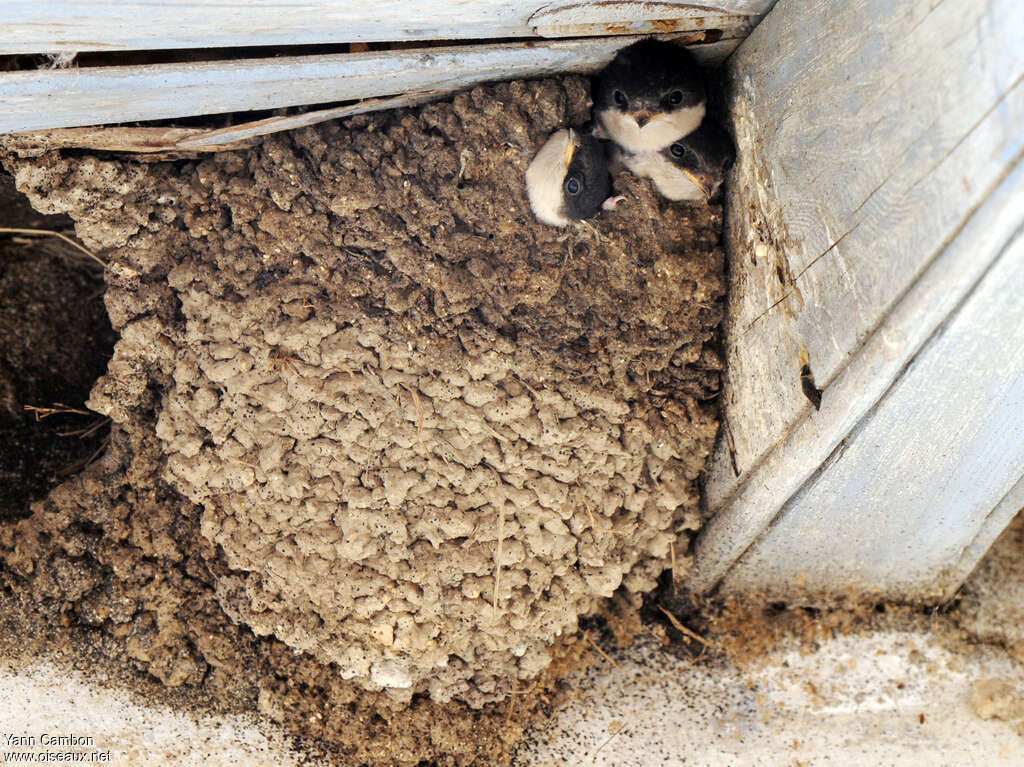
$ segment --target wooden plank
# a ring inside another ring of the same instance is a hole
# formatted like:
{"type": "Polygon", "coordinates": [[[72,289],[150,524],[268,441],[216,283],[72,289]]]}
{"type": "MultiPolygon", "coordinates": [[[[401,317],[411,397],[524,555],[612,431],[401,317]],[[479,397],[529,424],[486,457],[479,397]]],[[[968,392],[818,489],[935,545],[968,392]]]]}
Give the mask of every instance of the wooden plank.
{"type": "Polygon", "coordinates": [[[442,98],[453,91],[431,91],[410,93],[390,98],[368,99],[350,105],[306,112],[300,114],[274,117],[249,122],[221,129],[204,131],[202,135],[195,136],[178,142],[176,148],[185,150],[214,151],[232,148],[239,143],[272,133],[306,127],[331,120],[344,118],[376,111],[413,106],[442,98]]]}
{"type": "MultiPolygon", "coordinates": [[[[513,38],[539,36],[530,17],[553,4],[538,0],[380,0],[372,3],[343,0],[290,1],[274,0],[199,0],[170,2],[151,0],[0,0],[0,13],[4,26],[0,54],[326,44],[335,43],[513,38]]],[[[767,12],[774,0],[718,0],[694,3],[586,0],[557,4],[554,22],[542,31],[548,36],[581,34],[570,25],[561,31],[556,19],[562,11],[586,14],[588,8],[614,7],[614,16],[605,11],[605,20],[586,33],[603,35],[652,31],[700,31],[735,18],[735,25],[743,26],[767,12]],[[681,23],[647,29],[631,23],[652,19],[666,21],[678,19],[681,23]]]]}
{"type": "MultiPolygon", "coordinates": [[[[586,72],[596,70],[610,59],[619,48],[639,38],[613,37],[581,40],[445,47],[424,49],[235,61],[0,73],[0,133],[149,120],[355,100],[412,92],[457,90],[480,82],[543,76],[566,71],[586,72]]],[[[692,49],[708,64],[722,61],[738,42],[722,41],[692,49]]]]}
{"type": "MultiPolygon", "coordinates": [[[[830,383],[820,411],[798,422],[780,446],[751,476],[725,509],[713,518],[696,545],[696,574],[688,584],[693,590],[705,592],[715,586],[745,552],[759,549],[759,539],[779,517],[769,504],[777,497],[795,498],[806,484],[842,456],[844,442],[904,373],[905,368],[972,292],[1008,242],[1017,236],[1024,219],[1024,171],[1018,155],[1017,166],[917,281],[864,346],[857,358],[830,383]]],[[[969,573],[967,554],[959,564],[947,563],[959,578],[969,573]]],[[[1010,517],[1005,513],[991,515],[984,525],[998,527],[1007,523],[1010,517]]],[[[887,440],[911,444],[917,439],[894,430],[887,440]]],[[[877,499],[878,505],[897,515],[891,500],[877,499]]],[[[828,559],[830,551],[818,551],[815,556],[828,559]]],[[[976,561],[984,551],[977,550],[970,561],[976,561]]],[[[790,551],[779,553],[780,560],[792,555],[790,551]]],[[[969,540],[971,529],[965,529],[962,534],[969,540]]],[[[993,541],[999,531],[987,533],[993,541]]],[[[980,539],[985,533],[985,527],[977,533],[980,539]]]]}
{"type": "Polygon", "coordinates": [[[210,130],[189,128],[136,127],[116,127],[112,128],[66,128],[0,136],[0,147],[26,153],[65,148],[82,148],[106,151],[159,154],[178,150],[181,142],[199,141],[199,147],[191,147],[191,151],[221,151],[247,148],[260,143],[256,138],[233,140],[215,148],[207,148],[204,142],[210,130]]]}
{"type": "Polygon", "coordinates": [[[981,526],[978,535],[964,550],[958,562],[943,574],[943,580],[948,584],[947,595],[951,598],[956,587],[965,581],[1003,532],[1024,509],[1024,476],[1022,476],[992,511],[981,526]]]}
{"type": "Polygon", "coordinates": [[[64,148],[81,148],[97,150],[153,154],[209,152],[238,150],[257,145],[261,136],[370,112],[417,105],[449,95],[447,91],[430,91],[387,98],[366,100],[340,107],[304,112],[300,114],[279,116],[243,123],[220,129],[141,127],[64,128],[11,134],[0,136],[0,146],[22,152],[36,152],[64,148]]]}
{"type": "Polygon", "coordinates": [[[1012,0],[950,0],[940,5],[912,0],[886,4],[829,0],[812,5],[782,0],[729,61],[739,158],[732,180],[727,241],[733,259],[726,346],[728,385],[723,401],[725,429],[709,470],[705,495],[714,518],[698,540],[693,590],[708,591],[773,522],[781,510],[866,416],[990,263],[967,244],[950,249],[971,213],[981,208],[1024,151],[1024,50],[1017,39],[1024,24],[1024,7],[1012,0]],[[800,350],[806,349],[817,386],[824,390],[821,412],[815,412],[800,388],[800,350]]]}
{"type": "MultiPolygon", "coordinates": [[[[852,591],[890,598],[949,599],[984,552],[970,544],[996,508],[998,523],[1005,525],[1021,507],[1003,503],[1013,493],[1024,474],[1024,238],[1024,166],[1019,165],[1013,191],[1003,203],[1015,206],[1007,218],[1016,218],[1017,228],[999,248],[998,258],[964,304],[930,340],[883,398],[846,439],[839,453],[823,471],[804,485],[749,552],[732,568],[721,588],[726,591],[754,589],[768,596],[852,591]]],[[[986,538],[1002,529],[990,523],[986,538]]],[[[975,242],[987,234],[971,232],[975,242]]]]}
{"type": "Polygon", "coordinates": [[[620,34],[638,34],[688,32],[710,29],[724,30],[729,37],[746,36],[760,17],[719,12],[715,9],[676,2],[626,1],[581,2],[577,0],[558,0],[544,6],[530,17],[527,23],[534,32],[543,37],[560,37],[620,34]]]}

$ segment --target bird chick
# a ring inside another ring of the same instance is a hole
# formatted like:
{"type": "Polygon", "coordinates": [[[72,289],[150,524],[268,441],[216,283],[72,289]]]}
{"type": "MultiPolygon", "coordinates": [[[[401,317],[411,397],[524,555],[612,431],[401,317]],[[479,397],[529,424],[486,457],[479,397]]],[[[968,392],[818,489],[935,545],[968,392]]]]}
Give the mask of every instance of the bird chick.
{"type": "Polygon", "coordinates": [[[657,152],[631,153],[619,150],[615,156],[615,161],[624,165],[637,176],[650,178],[660,194],[670,200],[708,200],[715,196],[724,180],[725,174],[734,162],[735,153],[731,138],[723,128],[708,117],[702,123],[698,129],[657,152]]]}
{"type": "Polygon", "coordinates": [[[611,191],[608,153],[605,143],[589,134],[572,129],[561,129],[553,134],[537,153],[526,171],[526,188],[532,211],[541,222],[556,226],[567,226],[573,221],[592,217],[600,210],[611,191]]]}
{"type": "Polygon", "coordinates": [[[648,38],[623,48],[595,78],[592,89],[597,120],[611,139],[629,152],[659,151],[698,128],[706,113],[705,75],[691,53],[677,45],[648,38]]]}

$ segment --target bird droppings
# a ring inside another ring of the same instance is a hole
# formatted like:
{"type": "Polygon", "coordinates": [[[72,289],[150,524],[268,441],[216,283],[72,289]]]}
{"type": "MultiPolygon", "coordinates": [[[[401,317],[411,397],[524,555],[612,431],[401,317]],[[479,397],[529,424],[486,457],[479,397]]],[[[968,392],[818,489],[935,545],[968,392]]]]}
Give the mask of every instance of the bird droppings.
{"type": "Polygon", "coordinates": [[[683,572],[688,533],[699,526],[697,479],[716,434],[720,361],[715,344],[724,287],[719,207],[672,205],[626,173],[615,181],[626,201],[585,227],[559,231],[534,222],[521,181],[537,146],[557,127],[588,118],[585,80],[570,78],[479,87],[446,103],[367,116],[269,137],[258,147],[205,159],[152,162],[77,151],[3,159],[37,209],[71,214],[83,241],[109,262],[106,306],[120,337],[107,373],[94,387],[89,405],[114,420],[109,456],[56,490],[28,519],[0,530],[5,580],[84,624],[101,628],[140,666],[169,685],[192,685],[255,698],[260,710],[310,736],[344,743],[364,761],[410,764],[440,752],[469,765],[490,737],[502,741],[504,709],[475,709],[557,675],[582,651],[571,641],[579,617],[599,611],[609,596],[651,590],[674,549],[683,572]],[[352,704],[381,722],[368,730],[333,707],[352,704]],[[431,743],[429,716],[446,718],[453,742],[431,743]],[[477,731],[476,745],[454,746],[457,731],[477,731]]]}
{"type": "Polygon", "coordinates": [[[973,686],[971,698],[971,706],[979,717],[983,719],[990,719],[994,718],[1011,722],[1019,721],[1024,729],[1024,690],[1019,689],[1015,680],[990,678],[976,681],[973,686]]]}

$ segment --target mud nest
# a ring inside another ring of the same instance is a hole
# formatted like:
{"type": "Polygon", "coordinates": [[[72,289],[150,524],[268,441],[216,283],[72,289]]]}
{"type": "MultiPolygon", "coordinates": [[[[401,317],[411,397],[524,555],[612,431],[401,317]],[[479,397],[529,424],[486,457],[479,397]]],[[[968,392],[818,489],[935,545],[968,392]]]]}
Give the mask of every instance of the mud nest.
{"type": "MultiPolygon", "coordinates": [[[[252,150],[151,163],[78,151],[2,158],[38,210],[71,214],[83,241],[108,260],[106,306],[119,337],[108,371],[93,389],[89,407],[111,417],[120,460],[110,459],[102,472],[135,472],[134,487],[152,486],[151,498],[179,495],[202,508],[198,538],[177,534],[173,517],[145,534],[173,557],[202,561],[220,609],[235,622],[335,666],[339,675],[403,704],[419,693],[478,706],[504,697],[549,664],[549,649],[617,590],[636,596],[651,588],[672,557],[684,569],[687,531],[699,527],[697,480],[716,435],[720,363],[714,344],[724,288],[720,209],[667,203],[626,172],[615,183],[627,201],[594,221],[563,230],[537,224],[525,198],[522,176],[535,151],[554,129],[588,119],[590,103],[584,79],[564,78],[479,87],[450,101],[274,135],[252,150]]],[[[200,677],[217,652],[189,647],[196,661],[172,674],[176,683],[200,677]]],[[[109,586],[96,581],[98,621],[118,621],[109,586]]],[[[13,563],[25,575],[32,569],[23,556],[13,563]]],[[[31,519],[14,535],[31,536],[31,519]]],[[[63,494],[88,492],[82,481],[63,494]]]]}

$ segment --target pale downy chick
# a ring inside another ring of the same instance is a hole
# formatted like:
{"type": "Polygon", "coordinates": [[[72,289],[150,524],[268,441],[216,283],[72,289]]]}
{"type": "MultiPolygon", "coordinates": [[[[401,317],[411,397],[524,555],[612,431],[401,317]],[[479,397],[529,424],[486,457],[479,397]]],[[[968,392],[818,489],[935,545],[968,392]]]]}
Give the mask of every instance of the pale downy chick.
{"type": "Polygon", "coordinates": [[[561,129],[553,134],[537,153],[526,171],[526,185],[527,195],[534,213],[541,222],[556,226],[567,226],[573,221],[592,217],[600,210],[611,191],[608,150],[605,143],[591,135],[574,129],[561,129]]]}
{"type": "Polygon", "coordinates": [[[716,195],[735,156],[733,145],[728,133],[714,121],[708,118],[701,124],[700,128],[658,152],[629,153],[618,149],[614,158],[637,176],[650,178],[661,195],[671,200],[708,200],[716,195]]]}

